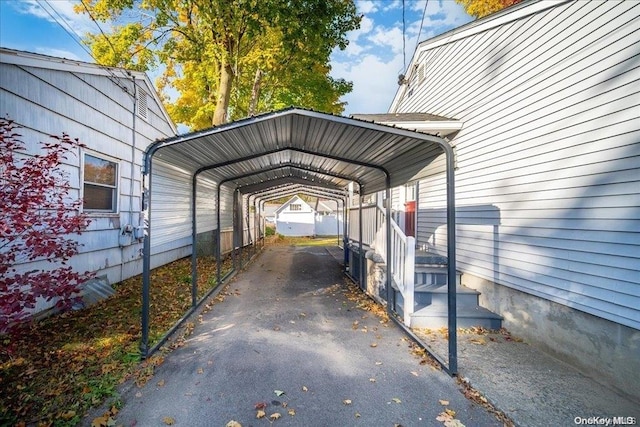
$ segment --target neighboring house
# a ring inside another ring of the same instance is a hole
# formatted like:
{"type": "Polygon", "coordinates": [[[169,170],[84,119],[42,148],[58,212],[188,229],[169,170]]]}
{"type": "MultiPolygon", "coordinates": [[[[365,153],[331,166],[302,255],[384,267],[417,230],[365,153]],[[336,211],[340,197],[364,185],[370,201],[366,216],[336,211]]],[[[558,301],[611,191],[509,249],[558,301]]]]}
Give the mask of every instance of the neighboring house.
{"type": "MultiPolygon", "coordinates": [[[[526,1],[419,44],[388,114],[371,119],[402,125],[404,115],[427,114],[458,123],[459,132],[450,138],[456,153],[457,263],[465,285],[481,291],[481,305],[502,314],[506,328],[565,360],[628,393],[637,395],[640,374],[640,56],[640,3],[616,1],[526,1]]],[[[444,175],[439,164],[433,164],[433,176],[418,181],[414,189],[395,189],[393,207],[404,219],[406,194],[415,201],[416,246],[446,255],[444,175]]],[[[419,123],[404,126],[423,130],[419,123]]]]}
{"type": "MultiPolygon", "coordinates": [[[[49,135],[60,135],[63,131],[87,146],[70,157],[64,166],[69,175],[74,197],[83,198],[83,209],[91,218],[90,229],[78,238],[82,246],[79,254],[71,259],[70,265],[79,271],[94,271],[110,283],[115,283],[142,272],[143,211],[141,166],[144,151],[152,141],[176,135],[176,130],[148,77],[144,73],[104,67],[89,63],[0,48],[0,115],[9,117],[22,127],[19,131],[31,154],[35,154],[39,141],[47,141],[49,135]]],[[[46,264],[35,262],[21,268],[47,268],[46,264]]],[[[45,309],[47,305],[40,304],[39,309],[45,309]]]]}
{"type": "Polygon", "coordinates": [[[296,195],[279,207],[275,212],[276,232],[285,236],[311,236],[315,235],[315,218],[316,212],[311,206],[298,196],[296,195]]]}
{"type": "Polygon", "coordinates": [[[320,236],[334,236],[343,234],[343,221],[342,214],[338,201],[333,201],[316,199],[316,202],[314,210],[316,211],[315,222],[315,235],[320,236]]]}
{"type": "Polygon", "coordinates": [[[270,226],[275,226],[275,213],[277,210],[281,205],[275,204],[265,204],[264,206],[264,210],[263,215],[266,223],[270,226]]]}

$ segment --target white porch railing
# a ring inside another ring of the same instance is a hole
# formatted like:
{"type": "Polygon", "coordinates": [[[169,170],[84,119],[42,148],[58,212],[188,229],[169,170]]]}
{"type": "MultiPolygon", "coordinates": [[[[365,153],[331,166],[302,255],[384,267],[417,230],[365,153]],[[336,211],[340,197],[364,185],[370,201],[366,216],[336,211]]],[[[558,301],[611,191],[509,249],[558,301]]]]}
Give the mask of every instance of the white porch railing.
{"type": "MultiPolygon", "coordinates": [[[[391,264],[388,269],[403,298],[404,324],[410,327],[410,322],[414,307],[414,300],[415,238],[406,235],[391,217],[391,264]]],[[[387,262],[386,228],[385,211],[377,205],[362,206],[362,243],[372,249],[387,262]]],[[[359,223],[360,219],[359,208],[351,206],[349,217],[349,238],[354,242],[359,242],[359,223]]]]}

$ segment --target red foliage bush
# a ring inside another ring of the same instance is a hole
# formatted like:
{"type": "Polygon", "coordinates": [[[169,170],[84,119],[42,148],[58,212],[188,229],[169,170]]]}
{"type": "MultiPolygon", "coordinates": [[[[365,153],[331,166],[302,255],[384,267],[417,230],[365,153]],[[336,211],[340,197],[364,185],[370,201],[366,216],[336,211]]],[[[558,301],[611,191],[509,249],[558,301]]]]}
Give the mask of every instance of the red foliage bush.
{"type": "Polygon", "coordinates": [[[78,252],[79,244],[69,235],[82,233],[88,226],[90,222],[86,215],[80,212],[81,200],[70,198],[71,186],[67,176],[60,167],[63,160],[83,145],[63,132],[62,136],[51,136],[52,142],[41,143],[42,152],[33,156],[28,156],[18,153],[25,150],[25,144],[18,138],[22,136],[14,131],[19,127],[11,120],[0,117],[0,332],[9,332],[21,322],[28,318],[38,299],[43,298],[48,301],[55,299],[55,307],[68,310],[79,298],[78,292],[82,283],[92,277],[92,272],[78,273],[65,263],[78,252]],[[42,270],[16,267],[23,264],[45,259],[52,267],[42,270]]]}

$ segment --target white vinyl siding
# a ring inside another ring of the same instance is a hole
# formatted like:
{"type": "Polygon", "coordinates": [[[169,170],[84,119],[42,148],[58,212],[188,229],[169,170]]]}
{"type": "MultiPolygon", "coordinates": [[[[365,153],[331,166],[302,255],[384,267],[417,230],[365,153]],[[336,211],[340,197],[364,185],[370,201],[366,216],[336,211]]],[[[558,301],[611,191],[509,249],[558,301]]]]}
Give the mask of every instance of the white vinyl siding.
{"type": "MultiPolygon", "coordinates": [[[[640,62],[638,58],[638,39],[640,32],[640,2],[575,2],[533,4],[539,11],[509,21],[501,15],[502,25],[470,24],[455,34],[420,45],[415,59],[426,65],[426,80],[410,97],[397,96],[392,112],[422,111],[458,119],[465,125],[453,142],[457,154],[456,201],[458,208],[458,264],[462,271],[640,330],[640,62]]],[[[432,244],[442,252],[446,246],[444,178],[438,174],[420,182],[418,244],[432,244]]]]}
{"type": "MultiPolygon", "coordinates": [[[[67,158],[64,168],[69,174],[73,197],[82,197],[84,153],[117,164],[117,180],[111,188],[115,191],[112,209],[89,210],[93,219],[87,231],[76,238],[81,245],[80,254],[70,260],[69,265],[81,271],[94,271],[99,275],[106,275],[112,284],[141,272],[141,242],[136,239],[123,240],[121,229],[126,225],[141,226],[142,164],[143,152],[151,142],[174,135],[175,129],[152,94],[148,79],[135,72],[135,85],[148,94],[148,120],[142,120],[135,114],[132,95],[134,91],[132,77],[120,71],[109,73],[97,66],[15,51],[0,49],[0,111],[13,119],[23,127],[20,131],[30,153],[35,154],[39,148],[37,142],[47,140],[49,135],[59,135],[64,132],[86,145],[86,149],[76,151],[67,158]]],[[[29,264],[26,268],[47,268],[43,265],[29,264]]]]}

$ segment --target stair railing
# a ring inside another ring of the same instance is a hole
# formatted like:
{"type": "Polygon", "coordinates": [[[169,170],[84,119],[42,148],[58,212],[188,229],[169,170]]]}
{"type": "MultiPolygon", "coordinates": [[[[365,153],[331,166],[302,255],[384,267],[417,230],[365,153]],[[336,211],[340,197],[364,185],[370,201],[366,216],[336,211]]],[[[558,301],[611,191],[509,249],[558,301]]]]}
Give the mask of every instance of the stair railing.
{"type": "MultiPolygon", "coordinates": [[[[391,217],[391,265],[388,269],[404,300],[403,308],[404,324],[410,327],[411,319],[414,309],[415,265],[415,237],[407,236],[391,217]]],[[[385,211],[381,206],[375,205],[362,206],[363,230],[362,243],[368,246],[385,259],[387,254],[386,241],[386,219],[385,211]]],[[[358,230],[359,215],[357,208],[351,208],[350,219],[351,223],[350,230],[358,230]]],[[[350,232],[350,239],[357,241],[359,236],[350,232]]]]}

